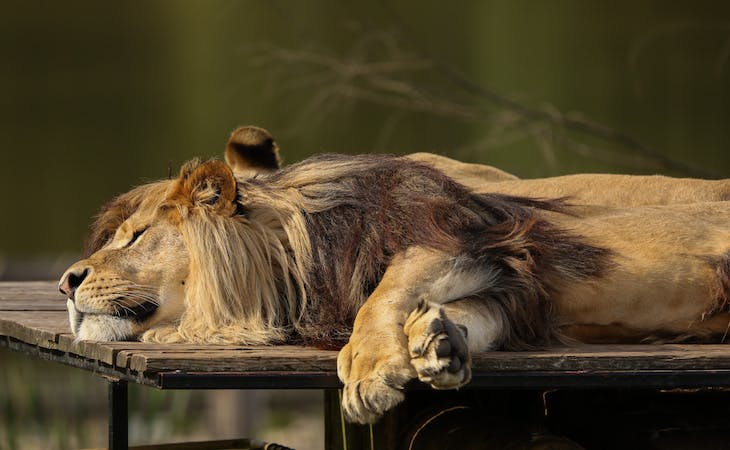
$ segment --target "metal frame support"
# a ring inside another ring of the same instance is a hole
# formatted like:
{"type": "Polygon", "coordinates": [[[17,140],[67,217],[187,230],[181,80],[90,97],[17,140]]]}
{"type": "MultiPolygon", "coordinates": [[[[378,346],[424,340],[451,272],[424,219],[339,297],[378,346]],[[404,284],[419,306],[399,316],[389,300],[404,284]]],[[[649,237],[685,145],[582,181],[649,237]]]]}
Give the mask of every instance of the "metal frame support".
{"type": "Polygon", "coordinates": [[[108,429],[108,446],[109,450],[128,450],[128,386],[126,381],[115,379],[108,379],[109,418],[108,429]]]}

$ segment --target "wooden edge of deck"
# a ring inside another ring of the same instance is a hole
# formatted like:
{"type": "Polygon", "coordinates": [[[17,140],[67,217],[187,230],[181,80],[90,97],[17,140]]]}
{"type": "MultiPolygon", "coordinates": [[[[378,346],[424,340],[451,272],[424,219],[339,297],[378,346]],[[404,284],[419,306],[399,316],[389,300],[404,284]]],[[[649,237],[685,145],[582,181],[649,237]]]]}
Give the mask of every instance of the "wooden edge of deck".
{"type": "MultiPolygon", "coordinates": [[[[0,345],[39,358],[71,365],[108,376],[166,389],[188,388],[336,388],[340,386],[336,376],[336,352],[296,346],[233,346],[177,344],[163,345],[134,342],[100,342],[78,341],[70,334],[65,305],[62,299],[57,303],[55,282],[33,283],[0,283],[0,345]]],[[[511,352],[490,352],[473,355],[473,387],[541,387],[619,385],[623,383],[646,386],[730,386],[730,345],[640,345],[634,346],[594,345],[588,346],[555,348],[543,351],[511,352]]]]}

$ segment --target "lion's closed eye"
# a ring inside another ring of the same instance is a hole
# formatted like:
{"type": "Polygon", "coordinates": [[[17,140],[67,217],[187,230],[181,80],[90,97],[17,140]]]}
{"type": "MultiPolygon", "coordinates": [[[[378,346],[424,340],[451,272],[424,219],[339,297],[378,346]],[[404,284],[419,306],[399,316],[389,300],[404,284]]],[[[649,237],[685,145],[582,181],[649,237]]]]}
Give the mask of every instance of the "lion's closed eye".
{"type": "Polygon", "coordinates": [[[144,227],[134,232],[130,240],[126,245],[128,247],[132,245],[147,231],[149,227],[144,227]]]}

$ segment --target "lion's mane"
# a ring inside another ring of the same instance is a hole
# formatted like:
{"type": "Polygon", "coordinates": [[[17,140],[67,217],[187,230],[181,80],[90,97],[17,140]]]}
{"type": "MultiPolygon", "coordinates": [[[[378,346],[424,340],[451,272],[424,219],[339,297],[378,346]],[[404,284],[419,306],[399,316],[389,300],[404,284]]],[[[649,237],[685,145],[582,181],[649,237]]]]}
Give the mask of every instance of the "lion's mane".
{"type": "MultiPolygon", "coordinates": [[[[518,348],[560,340],[551,312],[550,297],[560,283],[597,276],[607,267],[606,251],[589,245],[542,220],[538,211],[563,209],[561,204],[499,195],[475,194],[431,167],[399,157],[378,155],[358,156],[319,155],[270,175],[237,181],[234,205],[227,211],[197,205],[180,193],[190,190],[190,174],[201,166],[197,160],[186,165],[168,197],[168,206],[180,213],[180,229],[189,248],[191,263],[187,282],[188,303],[178,331],[187,342],[258,343],[303,342],[325,347],[336,347],[347,341],[356,312],[377,285],[393,256],[412,246],[434,247],[454,256],[454,265],[467,261],[488,265],[498,277],[495,288],[480,294],[510,325],[500,345],[506,348],[518,348]]],[[[222,194],[212,184],[198,189],[198,195],[214,200],[222,194]]]]}

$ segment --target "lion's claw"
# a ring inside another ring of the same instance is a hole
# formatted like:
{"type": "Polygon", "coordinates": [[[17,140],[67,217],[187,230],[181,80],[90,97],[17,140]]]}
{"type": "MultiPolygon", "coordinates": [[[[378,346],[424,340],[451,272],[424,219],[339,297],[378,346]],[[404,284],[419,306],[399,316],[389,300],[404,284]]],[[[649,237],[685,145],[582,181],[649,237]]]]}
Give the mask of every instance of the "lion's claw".
{"type": "Polygon", "coordinates": [[[402,390],[404,385],[416,376],[408,361],[406,354],[390,353],[387,358],[372,357],[372,353],[365,351],[362,355],[357,354],[353,358],[352,344],[347,344],[340,352],[338,356],[338,374],[344,385],[341,402],[345,419],[349,422],[364,424],[373,423],[379,419],[384,413],[403,401],[404,397],[402,390]]]}
{"type": "Polygon", "coordinates": [[[384,413],[403,401],[404,395],[400,388],[393,387],[381,380],[366,379],[346,384],[343,390],[342,404],[344,416],[347,421],[356,423],[365,424],[373,423],[379,419],[384,413]]]}

